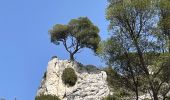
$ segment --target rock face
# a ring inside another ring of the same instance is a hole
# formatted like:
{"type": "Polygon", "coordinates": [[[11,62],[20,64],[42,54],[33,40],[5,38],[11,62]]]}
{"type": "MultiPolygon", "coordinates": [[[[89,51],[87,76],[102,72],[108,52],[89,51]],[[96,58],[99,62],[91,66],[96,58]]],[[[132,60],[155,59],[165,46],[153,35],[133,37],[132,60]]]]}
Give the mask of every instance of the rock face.
{"type": "Polygon", "coordinates": [[[107,96],[110,93],[109,88],[107,84],[106,78],[107,78],[106,72],[95,69],[96,70],[90,71],[90,72],[82,67],[79,67],[79,64],[75,62],[71,62],[67,60],[59,60],[58,58],[54,58],[50,61],[49,61],[46,73],[45,73],[40,86],[37,92],[37,95],[40,95],[45,94],[43,95],[49,94],[58,96],[60,99],[65,100],[102,100],[102,98],[107,96]],[[77,79],[78,77],[76,84],[72,87],[67,86],[63,83],[62,78],[62,73],[65,68],[70,68],[70,67],[74,69],[77,75],[77,79]]]}

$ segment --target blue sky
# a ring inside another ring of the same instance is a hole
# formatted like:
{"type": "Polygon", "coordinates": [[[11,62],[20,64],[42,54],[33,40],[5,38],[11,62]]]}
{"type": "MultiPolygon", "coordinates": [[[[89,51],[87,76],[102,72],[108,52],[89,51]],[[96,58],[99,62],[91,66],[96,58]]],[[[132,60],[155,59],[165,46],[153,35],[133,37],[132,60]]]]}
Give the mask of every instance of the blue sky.
{"type": "MultiPolygon", "coordinates": [[[[35,95],[48,62],[53,55],[57,56],[61,59],[68,59],[69,55],[62,46],[57,46],[51,43],[49,38],[48,31],[55,24],[67,24],[71,18],[77,18],[83,16],[87,16],[96,25],[100,28],[100,35],[102,39],[106,39],[108,35],[107,28],[107,22],[105,16],[106,0],[0,0],[0,98],[3,97],[7,100],[14,100],[15,96],[19,100],[34,100],[35,95]]],[[[94,56],[94,53],[87,49],[85,49],[80,53],[76,55],[76,60],[84,64],[93,64],[99,66],[104,65],[98,57],[94,56]]]]}

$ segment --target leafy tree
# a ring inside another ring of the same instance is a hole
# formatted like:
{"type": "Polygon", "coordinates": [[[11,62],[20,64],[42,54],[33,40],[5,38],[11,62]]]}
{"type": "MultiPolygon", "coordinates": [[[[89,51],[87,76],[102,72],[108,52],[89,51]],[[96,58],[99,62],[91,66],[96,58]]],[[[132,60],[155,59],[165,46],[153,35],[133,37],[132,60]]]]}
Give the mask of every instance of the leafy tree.
{"type": "Polygon", "coordinates": [[[169,4],[170,6],[170,1],[168,0],[161,0],[158,2],[159,4],[158,3],[159,7],[160,17],[159,15],[160,19],[160,24],[162,32],[167,38],[168,50],[170,53],[170,8],[169,4]]]}
{"type": "Polygon", "coordinates": [[[136,95],[136,100],[138,100],[139,92],[139,78],[142,73],[143,75],[143,71],[147,73],[148,73],[143,56],[143,51],[144,46],[142,46],[145,42],[145,36],[144,38],[145,33],[144,33],[147,29],[149,27],[145,27],[143,26],[150,25],[150,21],[153,15],[152,9],[151,6],[151,1],[149,0],[118,0],[120,1],[114,0],[108,0],[109,4],[109,5],[107,9],[107,18],[110,22],[110,30],[112,30],[113,34],[113,36],[109,39],[108,40],[104,48],[105,56],[108,60],[110,64],[114,65],[119,73],[124,75],[124,79],[128,82],[127,87],[129,87],[131,91],[134,91],[136,95]]]}
{"type": "Polygon", "coordinates": [[[70,56],[70,60],[74,60],[74,55],[81,49],[86,47],[91,49],[95,52],[98,46],[99,41],[100,43],[100,38],[98,34],[99,32],[99,31],[98,27],[93,24],[87,17],[81,17],[77,19],[72,19],[68,24],[68,25],[57,24],[49,31],[51,38],[51,42],[52,42],[57,45],[60,45],[58,44],[63,43],[64,46],[67,51],[69,52],[70,56]]]}
{"type": "Polygon", "coordinates": [[[163,53],[165,54],[160,54],[159,56],[155,61],[153,65],[153,68],[150,70],[153,70],[153,72],[157,72],[158,73],[153,73],[154,80],[156,85],[157,92],[161,94],[158,95],[161,95],[163,100],[165,100],[169,97],[168,93],[170,92],[170,53],[163,53]]]}
{"type": "MultiPolygon", "coordinates": [[[[130,90],[129,85],[131,88],[129,81],[130,83],[129,79],[125,79],[127,80],[125,83],[124,79],[127,78],[123,76],[118,73],[117,73],[116,69],[113,69],[110,67],[106,68],[105,70],[107,74],[107,81],[111,91],[113,90],[114,91],[114,95],[113,93],[114,97],[118,98],[115,100],[123,100],[128,97],[129,98],[133,99],[131,97],[132,92],[130,90]]],[[[108,97],[110,97],[109,95],[108,97]]],[[[108,100],[110,100],[109,98],[108,100]]]]}
{"type": "MultiPolygon", "coordinates": [[[[100,56],[106,61],[109,66],[112,66],[120,78],[116,80],[119,84],[120,81],[126,90],[127,89],[136,94],[136,100],[138,100],[139,95],[143,93],[147,93],[151,92],[151,97],[155,100],[159,100],[158,95],[162,95],[161,91],[165,89],[167,90],[165,93],[169,92],[168,84],[170,79],[168,74],[170,70],[169,69],[170,64],[168,63],[170,60],[170,56],[168,52],[167,54],[165,43],[164,44],[165,37],[159,32],[158,21],[164,17],[159,17],[159,10],[155,8],[158,4],[157,0],[108,0],[108,6],[106,14],[107,15],[107,19],[110,23],[109,29],[112,33],[110,38],[102,43],[98,50],[100,56]]],[[[166,28],[169,24],[165,20],[165,24],[166,28]]]]}
{"type": "MultiPolygon", "coordinates": [[[[140,83],[139,80],[140,76],[144,73],[139,69],[139,65],[138,60],[135,53],[130,53],[130,51],[124,51],[123,48],[120,43],[117,43],[119,38],[118,37],[114,38],[113,37],[103,42],[104,47],[101,54],[100,55],[108,62],[106,63],[110,65],[109,66],[114,66],[114,69],[113,69],[110,67],[106,71],[108,76],[107,78],[108,82],[114,89],[119,90],[128,90],[128,93],[129,91],[132,97],[134,91],[136,94],[136,98],[138,98],[139,94],[138,92],[139,92],[140,83]]],[[[127,95],[128,97],[130,96],[128,95],[127,95]]],[[[100,47],[102,47],[101,45],[100,47]]],[[[123,99],[123,96],[122,97],[123,99]]]]}

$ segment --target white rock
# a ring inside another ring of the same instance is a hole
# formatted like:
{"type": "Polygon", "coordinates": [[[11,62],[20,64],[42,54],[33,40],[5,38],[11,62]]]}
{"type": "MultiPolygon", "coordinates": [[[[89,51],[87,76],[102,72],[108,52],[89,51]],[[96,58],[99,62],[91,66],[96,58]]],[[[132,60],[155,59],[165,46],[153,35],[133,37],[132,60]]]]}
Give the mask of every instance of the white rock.
{"type": "Polygon", "coordinates": [[[48,64],[47,71],[45,76],[42,80],[41,84],[37,92],[37,95],[45,94],[49,94],[58,96],[60,99],[65,100],[100,100],[108,95],[110,91],[109,90],[106,79],[107,79],[107,75],[106,72],[97,70],[96,72],[90,73],[84,69],[83,70],[79,70],[77,63],[68,61],[69,60],[60,60],[57,58],[53,58],[48,64]],[[65,68],[70,68],[70,67],[74,69],[77,75],[78,79],[76,83],[73,87],[69,87],[63,84],[62,79],[62,73],[65,68]]]}

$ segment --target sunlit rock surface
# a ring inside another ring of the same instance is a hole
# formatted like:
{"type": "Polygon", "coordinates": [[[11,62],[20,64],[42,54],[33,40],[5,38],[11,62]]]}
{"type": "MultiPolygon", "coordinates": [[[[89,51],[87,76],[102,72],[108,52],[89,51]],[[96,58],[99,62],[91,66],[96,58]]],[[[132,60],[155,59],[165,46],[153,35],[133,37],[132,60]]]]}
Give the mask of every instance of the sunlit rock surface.
{"type": "Polygon", "coordinates": [[[107,78],[106,72],[96,69],[92,71],[88,71],[85,69],[81,67],[79,67],[79,64],[75,62],[71,62],[68,60],[60,60],[57,58],[53,58],[48,64],[46,73],[45,73],[40,86],[37,92],[37,95],[45,94],[49,94],[58,96],[60,99],[65,100],[102,100],[102,98],[107,96],[110,93],[109,88],[107,84],[106,78],[107,78]],[[62,73],[65,68],[70,68],[70,67],[74,69],[78,77],[78,79],[76,83],[73,87],[69,87],[62,83],[62,73]]]}

